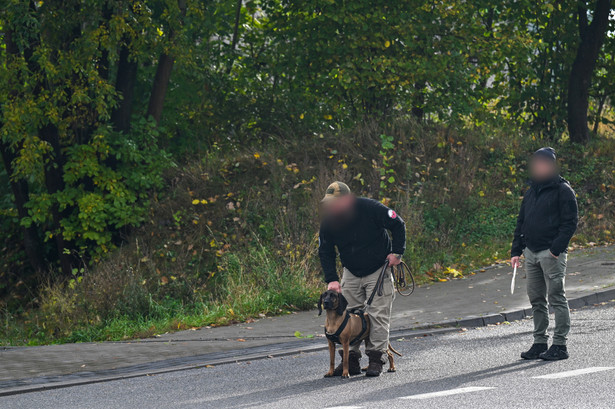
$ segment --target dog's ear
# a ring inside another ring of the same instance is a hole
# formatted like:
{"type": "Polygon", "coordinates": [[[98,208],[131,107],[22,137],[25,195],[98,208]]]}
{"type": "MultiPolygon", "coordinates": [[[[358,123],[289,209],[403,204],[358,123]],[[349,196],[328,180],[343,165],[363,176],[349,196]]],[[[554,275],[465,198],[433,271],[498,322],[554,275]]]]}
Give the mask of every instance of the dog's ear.
{"type": "Polygon", "coordinates": [[[343,315],[347,308],[348,304],[348,303],[345,297],[340,293],[338,293],[338,304],[337,311],[336,311],[338,315],[343,315]]]}
{"type": "Polygon", "coordinates": [[[323,298],[325,295],[325,293],[322,293],[320,297],[318,303],[318,316],[321,316],[322,312],[322,304],[323,298]]]}

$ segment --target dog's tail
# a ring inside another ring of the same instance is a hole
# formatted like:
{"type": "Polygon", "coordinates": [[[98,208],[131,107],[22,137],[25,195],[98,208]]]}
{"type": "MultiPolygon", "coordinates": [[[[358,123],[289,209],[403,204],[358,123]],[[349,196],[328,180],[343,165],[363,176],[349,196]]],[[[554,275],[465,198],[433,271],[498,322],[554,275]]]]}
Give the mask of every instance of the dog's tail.
{"type": "Polygon", "coordinates": [[[403,355],[394,349],[390,343],[388,345],[388,349],[397,355],[401,357],[403,356],[403,355]]]}

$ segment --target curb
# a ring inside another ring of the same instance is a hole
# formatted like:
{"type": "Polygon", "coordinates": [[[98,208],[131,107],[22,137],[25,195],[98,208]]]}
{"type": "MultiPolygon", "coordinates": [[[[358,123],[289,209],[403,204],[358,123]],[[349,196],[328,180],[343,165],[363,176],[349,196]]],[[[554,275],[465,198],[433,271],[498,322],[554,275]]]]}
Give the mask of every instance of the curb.
{"type": "MultiPolygon", "coordinates": [[[[329,347],[319,339],[302,340],[300,347],[296,341],[230,351],[172,359],[134,366],[132,372],[130,367],[120,368],[115,370],[70,374],[56,376],[0,382],[0,397],[98,383],[197,369],[212,366],[278,357],[325,350],[329,347]],[[12,383],[13,385],[2,389],[2,383],[12,383]]],[[[420,327],[403,328],[391,331],[391,338],[434,336],[458,331],[464,327],[474,328],[497,324],[507,321],[515,321],[533,316],[530,308],[518,310],[480,316],[471,316],[460,319],[434,323],[420,327]]],[[[615,288],[568,300],[570,308],[575,309],[600,303],[615,300],[615,288]]]]}
{"type": "MultiPolygon", "coordinates": [[[[25,379],[10,381],[3,383],[22,383],[19,385],[0,389],[0,397],[99,383],[182,371],[202,368],[219,365],[287,356],[324,350],[328,349],[328,345],[319,339],[307,339],[299,342],[303,345],[298,346],[296,341],[230,351],[167,360],[152,363],[148,365],[138,364],[133,372],[129,366],[115,370],[70,374],[49,377],[25,379]],[[150,365],[150,369],[142,368],[150,365]],[[171,363],[165,367],[165,362],[171,363]]],[[[391,336],[395,338],[406,337],[421,337],[437,335],[459,331],[459,328],[447,328],[405,329],[391,331],[391,336]]]]}
{"type": "MultiPolygon", "coordinates": [[[[504,322],[510,322],[532,317],[532,309],[530,308],[516,310],[479,316],[469,316],[456,320],[451,320],[431,324],[427,327],[468,327],[473,328],[493,325],[504,322]]],[[[604,302],[615,301],[615,288],[607,290],[601,291],[580,297],[568,300],[570,309],[576,309],[597,304],[604,302]]],[[[548,312],[553,313],[551,307],[548,312]]],[[[416,329],[421,327],[414,327],[416,329]]]]}

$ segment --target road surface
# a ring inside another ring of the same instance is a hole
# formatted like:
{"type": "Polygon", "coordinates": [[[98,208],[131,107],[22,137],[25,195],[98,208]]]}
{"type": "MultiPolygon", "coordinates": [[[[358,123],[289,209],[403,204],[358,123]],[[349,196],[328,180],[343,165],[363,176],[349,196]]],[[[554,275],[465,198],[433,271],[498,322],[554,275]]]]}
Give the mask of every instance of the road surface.
{"type": "Polygon", "coordinates": [[[0,409],[37,408],[88,408],[149,408],[278,408],[282,409],[317,408],[343,408],[347,409],[376,408],[554,408],[615,408],[615,303],[573,311],[573,332],[570,337],[571,360],[557,362],[525,361],[519,359],[519,353],[530,346],[532,323],[528,320],[448,334],[414,339],[393,340],[393,346],[405,355],[397,360],[399,372],[375,378],[356,376],[346,381],[340,378],[324,379],[328,360],[326,351],[240,363],[180,372],[24,394],[0,398],[0,409]]]}

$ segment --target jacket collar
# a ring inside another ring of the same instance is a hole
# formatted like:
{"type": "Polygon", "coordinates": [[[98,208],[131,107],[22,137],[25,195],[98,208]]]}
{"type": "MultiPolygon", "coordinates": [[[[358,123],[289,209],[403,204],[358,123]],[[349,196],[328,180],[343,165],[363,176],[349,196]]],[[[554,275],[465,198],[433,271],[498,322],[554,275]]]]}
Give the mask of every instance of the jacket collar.
{"type": "Polygon", "coordinates": [[[561,183],[568,183],[565,179],[559,175],[557,175],[552,178],[548,180],[538,182],[531,180],[529,182],[530,186],[538,192],[557,186],[561,183]]]}

